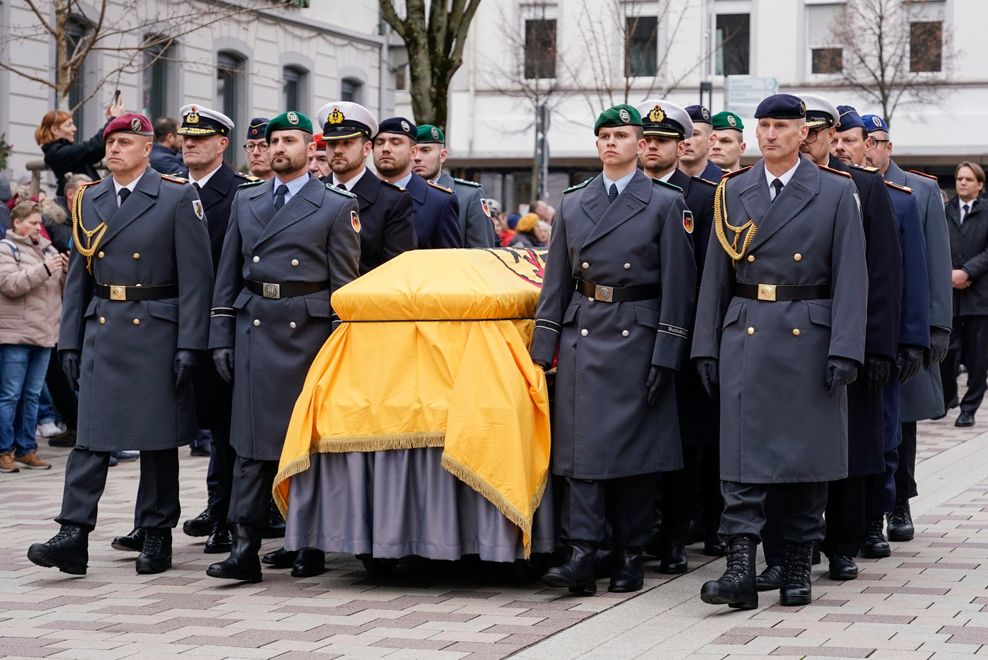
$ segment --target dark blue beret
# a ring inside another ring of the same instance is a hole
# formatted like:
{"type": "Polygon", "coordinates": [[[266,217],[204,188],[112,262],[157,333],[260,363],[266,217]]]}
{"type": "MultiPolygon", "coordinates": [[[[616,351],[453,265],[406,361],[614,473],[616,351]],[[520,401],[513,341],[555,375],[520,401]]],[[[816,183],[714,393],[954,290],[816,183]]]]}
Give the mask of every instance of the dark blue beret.
{"type": "Polygon", "coordinates": [[[402,117],[393,117],[382,120],[379,125],[378,135],[385,133],[404,135],[410,138],[413,143],[417,143],[417,127],[414,123],[407,119],[402,117]]]}
{"type": "Polygon", "coordinates": [[[837,108],[840,115],[840,119],[837,128],[837,132],[842,132],[856,128],[860,128],[864,129],[865,125],[860,115],[853,106],[845,105],[838,105],[837,108]]]}
{"type": "Polygon", "coordinates": [[[261,117],[255,117],[250,120],[246,137],[248,139],[264,139],[267,125],[269,121],[269,118],[261,117]]]}
{"type": "Polygon", "coordinates": [[[753,117],[757,118],[790,119],[798,119],[805,118],[806,114],[806,104],[802,99],[794,95],[781,93],[769,96],[762,100],[757,107],[753,117]]]}
{"type": "Polygon", "coordinates": [[[868,133],[880,131],[889,132],[889,128],[884,119],[877,115],[871,114],[861,115],[861,119],[868,133]]]}
{"type": "Polygon", "coordinates": [[[709,110],[705,106],[699,105],[691,105],[684,108],[687,113],[694,124],[701,123],[712,125],[711,114],[709,110]]]}

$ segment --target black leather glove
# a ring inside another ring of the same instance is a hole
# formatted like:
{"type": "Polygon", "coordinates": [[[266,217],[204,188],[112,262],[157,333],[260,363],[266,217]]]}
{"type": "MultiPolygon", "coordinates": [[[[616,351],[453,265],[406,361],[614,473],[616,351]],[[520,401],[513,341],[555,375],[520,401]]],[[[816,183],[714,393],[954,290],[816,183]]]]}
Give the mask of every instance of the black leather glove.
{"type": "Polygon", "coordinates": [[[183,389],[191,379],[193,373],[198,360],[195,350],[179,349],[175,355],[174,362],[175,386],[177,390],[183,389]]]}
{"type": "Polygon", "coordinates": [[[899,379],[900,383],[904,384],[913,379],[918,373],[924,362],[924,348],[911,345],[900,346],[897,361],[899,365],[899,379]]]}
{"type": "Polygon", "coordinates": [[[719,367],[718,360],[713,358],[698,358],[696,361],[696,367],[698,375],[704,390],[710,398],[716,398],[719,387],[719,367]]]}
{"type": "Polygon", "coordinates": [[[858,367],[856,361],[841,357],[828,357],[825,372],[825,383],[829,396],[833,396],[840,388],[848,385],[856,380],[858,373],[858,367]]]}
{"type": "Polygon", "coordinates": [[[537,365],[541,368],[543,372],[547,372],[551,369],[551,365],[541,360],[533,360],[533,363],[537,365]]]}
{"type": "Polygon", "coordinates": [[[878,391],[884,388],[888,383],[890,377],[893,361],[885,357],[874,355],[866,355],[864,369],[867,386],[870,391],[878,391]]]}
{"type": "Polygon", "coordinates": [[[212,351],[212,356],[216,370],[222,379],[228,383],[232,383],[234,371],[234,350],[231,348],[217,348],[212,351]]]}
{"type": "Polygon", "coordinates": [[[62,350],[58,352],[62,369],[70,385],[73,390],[78,390],[79,386],[78,382],[80,374],[80,352],[76,350],[62,350]]]}
{"type": "Polygon", "coordinates": [[[647,395],[647,399],[649,406],[653,406],[658,399],[659,395],[673,379],[673,371],[665,367],[652,365],[646,380],[647,395]]]}
{"type": "Polygon", "coordinates": [[[940,364],[945,358],[949,350],[950,331],[939,327],[932,327],[930,337],[931,347],[925,362],[927,368],[933,364],[940,364]]]}

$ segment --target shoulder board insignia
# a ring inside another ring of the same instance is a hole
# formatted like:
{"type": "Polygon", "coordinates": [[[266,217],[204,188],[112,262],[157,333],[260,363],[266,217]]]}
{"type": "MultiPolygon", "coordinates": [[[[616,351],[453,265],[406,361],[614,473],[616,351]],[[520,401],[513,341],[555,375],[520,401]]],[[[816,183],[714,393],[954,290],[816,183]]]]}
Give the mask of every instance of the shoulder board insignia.
{"type": "Polygon", "coordinates": [[[354,193],[340,189],[331,183],[326,183],[325,186],[326,189],[340,195],[345,197],[354,199],[356,196],[354,193]]]}
{"type": "Polygon", "coordinates": [[[748,166],[734,171],[725,173],[722,180],[730,178],[748,170],[753,166],[748,166]]]}
{"type": "Polygon", "coordinates": [[[934,181],[938,181],[938,178],[934,175],[919,171],[910,169],[908,172],[921,176],[931,179],[934,181]]]}
{"type": "Polygon", "coordinates": [[[852,164],[853,165],[849,166],[855,169],[864,171],[874,173],[879,171],[877,167],[869,166],[856,165],[852,164]]]}
{"type": "Polygon", "coordinates": [[[104,179],[97,179],[97,180],[85,182],[82,183],[78,186],[80,190],[81,189],[85,187],[87,187],[95,185],[101,182],[104,179]]]}
{"type": "Polygon", "coordinates": [[[245,183],[239,184],[238,188],[245,188],[255,186],[260,184],[265,181],[262,179],[258,179],[254,180],[249,180],[245,183]]]}
{"type": "Polygon", "coordinates": [[[691,179],[701,182],[710,186],[716,187],[720,182],[715,182],[699,177],[695,176],[691,179]]]}
{"type": "Polygon", "coordinates": [[[244,174],[238,172],[234,172],[234,177],[243,181],[246,182],[257,180],[256,177],[251,177],[244,174]]]}
{"type": "Polygon", "coordinates": [[[453,181],[457,183],[473,187],[481,188],[481,184],[477,182],[454,177],[453,181]]]}
{"type": "Polygon", "coordinates": [[[912,194],[912,189],[906,186],[903,186],[887,180],[884,180],[885,184],[890,188],[902,191],[908,194],[912,194]]]}
{"type": "Polygon", "coordinates": [[[161,174],[161,179],[169,181],[176,183],[183,184],[189,183],[187,179],[175,175],[165,174],[161,174]]]}
{"type": "Polygon", "coordinates": [[[834,169],[827,166],[822,165],[818,165],[819,169],[835,174],[848,178],[852,178],[850,174],[846,172],[834,169]]]}
{"type": "Polygon", "coordinates": [[[454,194],[454,191],[450,189],[431,181],[427,181],[427,184],[432,187],[442,191],[449,194],[454,194]]]}
{"type": "Polygon", "coordinates": [[[564,194],[580,189],[588,185],[593,178],[593,176],[580,183],[570,187],[564,190],[563,193],[564,194]]]}
{"type": "Polygon", "coordinates": [[[683,193],[683,189],[673,184],[663,181],[659,179],[652,178],[652,183],[655,184],[666,187],[682,194],[683,193]]]}

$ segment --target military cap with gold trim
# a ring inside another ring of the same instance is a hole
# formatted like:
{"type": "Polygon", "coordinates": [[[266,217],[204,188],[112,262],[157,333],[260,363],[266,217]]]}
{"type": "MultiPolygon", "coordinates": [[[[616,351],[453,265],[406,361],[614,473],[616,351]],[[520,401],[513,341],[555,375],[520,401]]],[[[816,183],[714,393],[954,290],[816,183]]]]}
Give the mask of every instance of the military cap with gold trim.
{"type": "Polygon", "coordinates": [[[378,132],[378,123],[373,114],[365,107],[357,103],[341,101],[334,101],[323,106],[317,113],[317,120],[323,131],[323,139],[328,141],[348,139],[362,136],[370,140],[378,132]]]}
{"type": "Polygon", "coordinates": [[[734,130],[743,133],[744,127],[741,117],[733,112],[727,111],[722,111],[713,115],[711,119],[712,126],[714,131],[729,130],[734,130]]]}
{"type": "Polygon", "coordinates": [[[107,124],[103,132],[104,139],[113,133],[124,132],[149,137],[154,135],[153,127],[149,118],[142,114],[138,113],[126,113],[117,117],[107,124]]]}
{"type": "Polygon", "coordinates": [[[824,97],[814,94],[802,94],[801,97],[806,104],[806,124],[809,129],[836,126],[840,118],[840,114],[836,107],[824,97]]]}
{"type": "Polygon", "coordinates": [[[313,130],[311,119],[304,114],[297,111],[287,111],[273,118],[269,121],[265,131],[265,139],[270,142],[272,133],[285,130],[299,130],[312,134],[313,130]]]}
{"type": "Polygon", "coordinates": [[[228,136],[235,126],[233,121],[225,115],[219,112],[200,105],[190,104],[182,107],[180,111],[182,122],[178,130],[178,135],[194,137],[204,137],[214,135],[228,136]]]}
{"type": "Polygon", "coordinates": [[[266,127],[269,121],[268,117],[255,117],[250,120],[247,132],[246,139],[264,139],[266,127]]]}
{"type": "Polygon", "coordinates": [[[633,106],[626,104],[620,104],[607,109],[598,116],[594,126],[594,134],[597,135],[600,129],[605,127],[626,126],[633,126],[642,127],[642,120],[639,111],[633,106]]]}
{"type": "Polygon", "coordinates": [[[430,124],[417,125],[417,143],[422,144],[445,144],[445,136],[441,128],[430,124]]]}
{"type": "Polygon", "coordinates": [[[649,136],[669,137],[681,140],[691,137],[693,133],[693,122],[683,107],[666,100],[647,100],[637,105],[637,109],[641,115],[644,135],[649,136]]]}

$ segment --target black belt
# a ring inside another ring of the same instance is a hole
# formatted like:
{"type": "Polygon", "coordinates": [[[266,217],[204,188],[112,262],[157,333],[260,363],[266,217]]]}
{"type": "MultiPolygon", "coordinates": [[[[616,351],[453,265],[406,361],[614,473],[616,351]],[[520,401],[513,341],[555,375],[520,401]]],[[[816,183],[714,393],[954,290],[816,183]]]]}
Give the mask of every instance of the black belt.
{"type": "Polygon", "coordinates": [[[179,293],[178,284],[154,285],[142,286],[110,285],[94,283],[94,292],[97,297],[115,301],[135,301],[154,300],[177,297],[179,293]]]}
{"type": "Polygon", "coordinates": [[[329,281],[315,282],[288,282],[278,283],[258,282],[250,280],[245,280],[245,288],[252,293],[270,299],[278,299],[296,297],[319,292],[329,287],[329,281]]]}
{"type": "Polygon", "coordinates": [[[626,287],[617,287],[598,285],[580,279],[576,287],[578,291],[594,300],[611,303],[653,299],[661,296],[661,287],[654,285],[638,285],[626,287]]]}
{"type": "Polygon", "coordinates": [[[747,284],[739,282],[734,285],[734,296],[761,301],[790,301],[824,299],[832,299],[831,284],[804,285],[747,284]]]}

